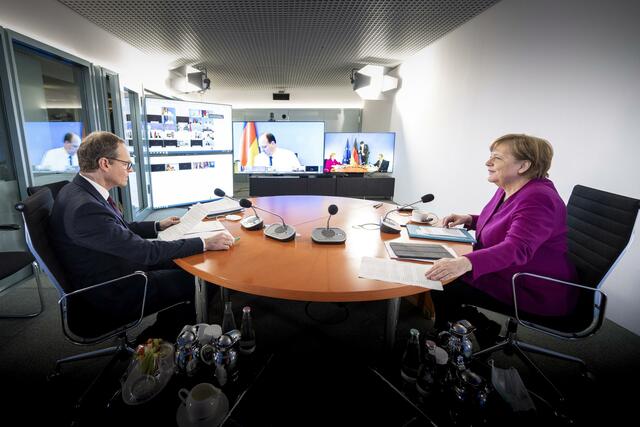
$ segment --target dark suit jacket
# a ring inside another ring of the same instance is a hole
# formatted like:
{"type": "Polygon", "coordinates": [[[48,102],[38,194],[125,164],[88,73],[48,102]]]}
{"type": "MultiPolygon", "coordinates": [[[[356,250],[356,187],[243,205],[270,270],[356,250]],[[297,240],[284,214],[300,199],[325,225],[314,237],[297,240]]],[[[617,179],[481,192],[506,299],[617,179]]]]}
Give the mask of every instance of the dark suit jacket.
{"type": "Polygon", "coordinates": [[[92,185],[83,177],[76,175],[72,182],[62,189],[55,200],[50,219],[49,232],[50,238],[55,250],[73,288],[78,289],[131,273],[137,270],[145,271],[176,258],[186,257],[203,251],[203,245],[200,237],[173,241],[145,240],[157,236],[153,222],[136,222],[128,223],[118,215],[92,185]]]}

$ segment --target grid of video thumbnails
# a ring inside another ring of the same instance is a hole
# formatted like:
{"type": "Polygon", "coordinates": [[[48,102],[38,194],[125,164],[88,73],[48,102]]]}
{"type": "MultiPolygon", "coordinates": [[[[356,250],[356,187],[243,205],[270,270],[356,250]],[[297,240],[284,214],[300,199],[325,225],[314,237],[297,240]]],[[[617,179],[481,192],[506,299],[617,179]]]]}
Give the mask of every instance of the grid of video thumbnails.
{"type": "Polygon", "coordinates": [[[215,168],[216,164],[216,161],[212,161],[188,162],[175,162],[160,164],[151,164],[151,172],[161,172],[165,171],[169,172],[174,171],[193,170],[200,169],[208,169],[215,168]]]}

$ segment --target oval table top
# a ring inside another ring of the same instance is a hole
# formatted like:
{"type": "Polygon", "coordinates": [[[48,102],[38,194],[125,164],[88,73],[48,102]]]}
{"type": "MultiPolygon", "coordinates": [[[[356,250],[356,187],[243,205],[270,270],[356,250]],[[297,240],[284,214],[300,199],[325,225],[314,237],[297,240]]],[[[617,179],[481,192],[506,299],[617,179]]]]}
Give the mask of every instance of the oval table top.
{"type": "MultiPolygon", "coordinates": [[[[278,213],[285,219],[286,223],[295,227],[297,235],[293,241],[283,242],[267,238],[261,230],[249,231],[241,228],[239,221],[220,220],[229,232],[241,238],[229,251],[210,251],[184,258],[175,261],[181,268],[206,281],[228,288],[256,295],[294,300],[327,302],[380,300],[406,296],[424,292],[424,288],[361,278],[357,277],[363,256],[389,258],[384,244],[386,240],[413,241],[427,241],[423,239],[410,239],[404,227],[400,235],[381,233],[375,226],[383,215],[397,205],[384,203],[378,209],[373,206],[380,202],[368,200],[328,196],[271,196],[251,199],[254,204],[266,210],[278,213]],[[331,204],[337,205],[340,211],[330,219],[330,227],[341,227],[348,234],[345,244],[319,244],[312,241],[311,233],[314,228],[327,226],[328,208],[331,204]]],[[[472,245],[465,243],[445,242],[460,255],[470,252],[472,245]]],[[[258,210],[266,225],[280,221],[277,216],[258,210]]],[[[392,212],[391,217],[402,223],[407,222],[411,217],[392,212]]],[[[254,215],[252,209],[245,209],[244,216],[254,215]]]]}

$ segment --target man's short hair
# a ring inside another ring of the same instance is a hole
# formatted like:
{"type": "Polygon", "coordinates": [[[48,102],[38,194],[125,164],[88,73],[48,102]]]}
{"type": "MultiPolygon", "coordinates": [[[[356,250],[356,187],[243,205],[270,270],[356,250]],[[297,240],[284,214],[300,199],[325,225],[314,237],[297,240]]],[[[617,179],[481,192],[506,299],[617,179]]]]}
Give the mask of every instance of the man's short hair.
{"type": "Polygon", "coordinates": [[[65,133],[63,141],[66,142],[73,142],[73,137],[76,135],[72,132],[65,133]]]}
{"type": "Polygon", "coordinates": [[[265,137],[266,137],[268,142],[278,143],[277,142],[275,136],[271,133],[265,133],[265,137]]]}
{"type": "Polygon", "coordinates": [[[93,172],[99,168],[98,160],[102,158],[113,158],[117,157],[118,144],[125,144],[123,140],[113,133],[102,131],[95,131],[86,136],[77,152],[79,168],[81,172],[93,172]]]}

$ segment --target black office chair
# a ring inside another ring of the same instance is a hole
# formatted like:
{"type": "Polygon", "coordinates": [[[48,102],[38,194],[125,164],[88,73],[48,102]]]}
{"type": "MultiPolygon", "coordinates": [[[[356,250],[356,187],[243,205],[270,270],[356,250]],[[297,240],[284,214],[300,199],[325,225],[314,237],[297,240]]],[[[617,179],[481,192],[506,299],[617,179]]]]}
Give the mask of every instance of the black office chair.
{"type": "MultiPolygon", "coordinates": [[[[0,280],[4,279],[16,273],[31,264],[32,266],[37,286],[37,293],[39,301],[39,307],[35,312],[24,314],[16,314],[0,315],[0,318],[31,318],[39,315],[44,310],[44,305],[41,288],[41,273],[38,264],[30,253],[26,251],[12,251],[0,253],[2,261],[0,264],[0,280]]],[[[66,180],[55,182],[38,186],[32,186],[27,188],[28,195],[32,195],[38,191],[48,188],[50,189],[54,199],[58,193],[70,181],[66,180]]],[[[19,224],[0,224],[0,230],[9,230],[13,231],[20,230],[19,224]]],[[[4,294],[15,286],[23,283],[25,281],[19,281],[0,291],[0,295],[4,294]]]]}
{"type": "MultiPolygon", "coordinates": [[[[32,266],[37,286],[36,290],[39,301],[39,308],[34,312],[23,314],[1,314],[0,318],[30,318],[38,316],[43,311],[44,305],[41,289],[41,280],[39,267],[31,253],[24,251],[9,251],[0,253],[0,258],[3,262],[0,262],[0,280],[7,278],[30,265],[32,266]]],[[[7,231],[13,231],[20,230],[19,224],[1,224],[0,230],[7,231]]],[[[24,283],[23,279],[12,284],[1,291],[0,295],[4,294],[17,285],[24,283]]]]}
{"type": "Polygon", "coordinates": [[[518,325],[564,340],[575,340],[585,338],[596,333],[602,325],[605,317],[606,297],[601,287],[615,267],[632,241],[634,226],[640,205],[639,200],[579,185],[575,185],[567,206],[568,239],[569,255],[577,270],[580,284],[567,282],[525,272],[515,274],[512,279],[514,317],[508,318],[506,337],[495,345],[474,353],[474,357],[483,356],[508,347],[544,379],[556,393],[560,401],[564,400],[563,395],[535,364],[525,355],[524,350],[579,363],[585,374],[590,375],[584,361],[576,357],[526,343],[518,339],[517,334],[518,325]],[[520,311],[518,305],[519,279],[524,277],[534,277],[557,286],[571,286],[580,290],[577,306],[571,315],[561,318],[553,318],[551,323],[547,317],[531,316],[520,311]]]}
{"type": "MultiPolygon", "coordinates": [[[[53,198],[49,187],[36,192],[22,202],[17,204],[16,209],[23,215],[26,241],[28,246],[41,268],[58,291],[63,333],[68,340],[79,345],[91,345],[115,338],[117,344],[108,348],[92,351],[57,360],[52,378],[59,375],[61,364],[103,356],[112,356],[111,360],[80,398],[75,406],[79,407],[87,394],[112,367],[117,361],[129,358],[134,351],[127,334],[132,329],[139,325],[142,320],[145,306],[148,279],[145,273],[140,271],[84,288],[74,289],[57,258],[56,254],[49,241],[48,232],[49,219],[53,203],[53,198]],[[104,325],[95,318],[96,314],[88,307],[86,302],[91,292],[104,286],[110,286],[125,283],[129,286],[143,286],[139,313],[131,313],[132,321],[104,331],[104,325]]],[[[169,309],[181,303],[164,308],[169,309]]]]}
{"type": "Polygon", "coordinates": [[[54,201],[61,189],[71,181],[65,180],[61,180],[63,181],[59,181],[41,185],[39,186],[32,186],[27,188],[27,193],[29,196],[35,194],[36,192],[46,188],[49,188],[52,194],[54,201]]]}

